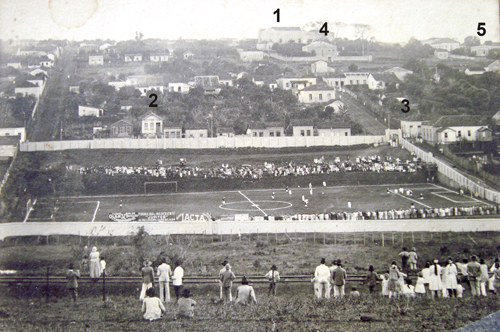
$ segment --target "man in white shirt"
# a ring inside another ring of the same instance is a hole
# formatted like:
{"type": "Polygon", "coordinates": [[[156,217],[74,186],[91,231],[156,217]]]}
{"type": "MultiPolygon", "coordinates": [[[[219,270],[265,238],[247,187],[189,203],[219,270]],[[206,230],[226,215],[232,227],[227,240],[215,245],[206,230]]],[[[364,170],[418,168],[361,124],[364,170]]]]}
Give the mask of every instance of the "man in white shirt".
{"type": "Polygon", "coordinates": [[[252,286],[250,286],[248,281],[246,277],[242,277],[242,285],[237,288],[236,297],[235,303],[237,303],[245,305],[253,303],[257,303],[255,292],[252,286]]]}
{"type": "Polygon", "coordinates": [[[323,296],[323,292],[326,299],[330,298],[330,280],[331,276],[330,274],[330,270],[325,264],[326,260],[322,257],[320,265],[316,267],[314,279],[313,278],[315,294],[317,299],[321,299],[323,296]]]}
{"type": "Polygon", "coordinates": [[[162,263],[157,269],[157,275],[159,278],[159,282],[160,300],[163,302],[169,302],[170,300],[170,294],[169,285],[170,277],[172,274],[171,266],[166,263],[166,259],[163,259],[162,263]]]}
{"type": "Polygon", "coordinates": [[[181,263],[182,262],[178,261],[175,264],[176,268],[174,270],[172,278],[175,293],[177,301],[179,300],[182,283],[184,272],[183,268],[181,267],[181,263]]]}
{"type": "MultiPolygon", "coordinates": [[[[219,272],[219,276],[220,294],[220,298],[222,301],[223,297],[223,285],[221,280],[222,274],[226,271],[225,267],[228,263],[227,259],[222,262],[222,267],[219,272]]],[[[232,298],[229,300],[232,301],[232,298]]]]}

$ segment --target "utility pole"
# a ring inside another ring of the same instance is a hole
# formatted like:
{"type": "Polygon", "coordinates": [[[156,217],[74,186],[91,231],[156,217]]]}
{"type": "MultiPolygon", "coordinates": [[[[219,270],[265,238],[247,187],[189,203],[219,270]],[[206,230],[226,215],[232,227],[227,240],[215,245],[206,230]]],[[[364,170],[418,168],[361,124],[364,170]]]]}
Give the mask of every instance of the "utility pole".
{"type": "Polygon", "coordinates": [[[63,132],[62,125],[62,120],[61,118],[60,125],[60,141],[62,141],[62,130],[63,132]]]}

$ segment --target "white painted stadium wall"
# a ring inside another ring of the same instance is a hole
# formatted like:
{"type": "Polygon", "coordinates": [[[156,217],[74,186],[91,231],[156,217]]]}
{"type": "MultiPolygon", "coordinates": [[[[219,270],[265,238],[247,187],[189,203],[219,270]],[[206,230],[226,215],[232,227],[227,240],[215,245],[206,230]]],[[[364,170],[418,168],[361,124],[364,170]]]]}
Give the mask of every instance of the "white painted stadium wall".
{"type": "Polygon", "coordinates": [[[183,234],[202,234],[233,235],[242,234],[306,233],[383,232],[465,232],[488,231],[500,231],[500,224],[497,219],[476,219],[472,222],[467,219],[456,219],[396,220],[350,221],[346,220],[340,221],[266,221],[262,222],[250,221],[210,221],[134,222],[46,222],[6,223],[0,224],[0,240],[10,237],[17,236],[76,235],[83,236],[124,236],[136,234],[140,227],[144,226],[145,231],[152,235],[183,234]]]}
{"type": "Polygon", "coordinates": [[[171,139],[160,138],[146,139],[106,139],[63,141],[29,142],[22,143],[20,149],[23,152],[42,151],[54,151],[74,149],[205,149],[228,148],[245,148],[249,147],[262,148],[308,147],[315,146],[344,146],[364,144],[376,144],[387,142],[386,135],[371,135],[369,136],[321,136],[299,137],[250,137],[246,136],[203,138],[193,138],[171,139]]]}

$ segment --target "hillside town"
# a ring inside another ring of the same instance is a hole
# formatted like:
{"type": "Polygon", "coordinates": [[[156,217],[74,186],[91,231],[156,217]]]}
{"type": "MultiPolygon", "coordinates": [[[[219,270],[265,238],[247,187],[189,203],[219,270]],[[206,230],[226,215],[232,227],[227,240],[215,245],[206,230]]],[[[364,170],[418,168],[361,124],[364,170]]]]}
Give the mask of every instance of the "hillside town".
{"type": "Polygon", "coordinates": [[[469,155],[490,155],[490,163],[496,157],[500,124],[499,75],[500,69],[500,44],[489,42],[480,43],[478,38],[469,36],[462,42],[448,38],[411,39],[405,45],[380,43],[372,39],[351,40],[324,36],[316,31],[307,31],[299,27],[274,27],[258,30],[258,40],[227,39],[212,41],[147,39],[138,31],[134,39],[120,42],[109,40],[89,40],[81,42],[24,40],[9,44],[2,42],[0,101],[1,114],[0,133],[4,158],[13,157],[18,145],[26,141],[133,139],[206,139],[220,137],[243,137],[283,139],[287,137],[349,137],[361,135],[386,135],[385,142],[397,141],[400,136],[429,146],[469,155]],[[399,131],[399,137],[386,129],[399,131]]]}

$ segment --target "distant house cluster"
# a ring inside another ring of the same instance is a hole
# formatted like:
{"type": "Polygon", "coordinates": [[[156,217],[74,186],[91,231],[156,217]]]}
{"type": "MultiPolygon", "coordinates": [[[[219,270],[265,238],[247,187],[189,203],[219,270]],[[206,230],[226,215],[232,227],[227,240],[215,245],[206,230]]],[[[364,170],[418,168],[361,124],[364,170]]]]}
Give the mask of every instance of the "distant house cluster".
{"type": "Polygon", "coordinates": [[[401,121],[401,128],[403,137],[412,138],[420,138],[430,144],[434,145],[454,143],[462,141],[467,142],[492,142],[492,130],[484,123],[477,119],[477,117],[466,115],[448,115],[440,117],[434,121],[401,121]]]}

